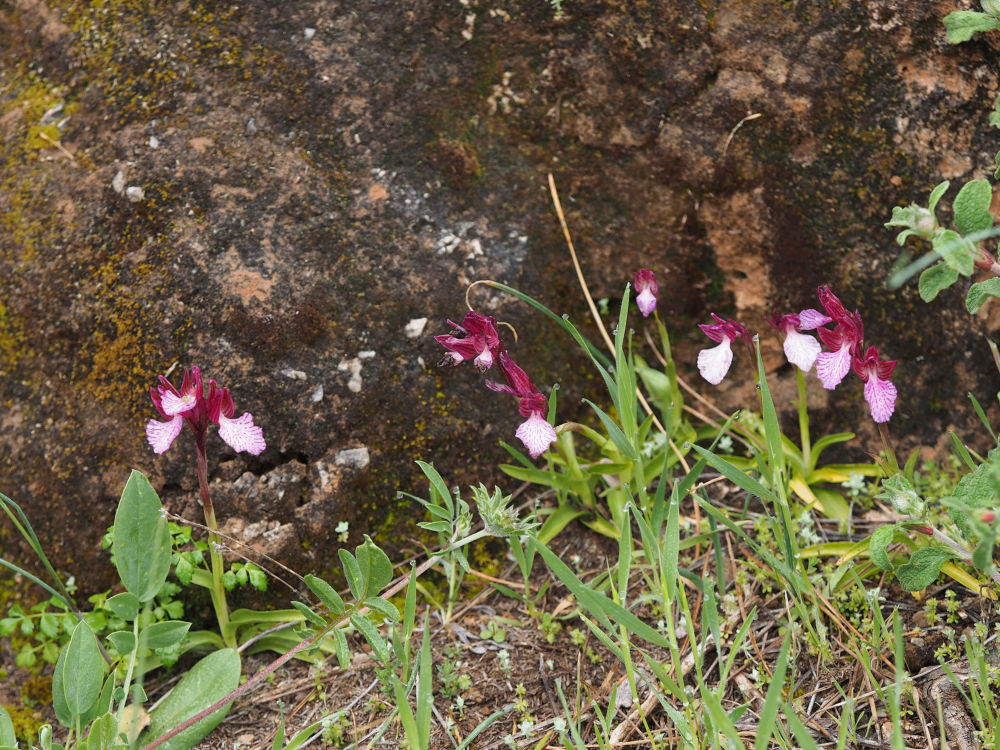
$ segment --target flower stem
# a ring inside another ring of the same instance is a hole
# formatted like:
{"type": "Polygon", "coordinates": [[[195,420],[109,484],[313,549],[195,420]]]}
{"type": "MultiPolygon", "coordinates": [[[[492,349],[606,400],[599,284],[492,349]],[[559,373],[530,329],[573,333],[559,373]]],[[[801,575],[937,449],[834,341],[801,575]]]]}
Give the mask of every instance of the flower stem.
{"type": "Polygon", "coordinates": [[[217,532],[218,526],[212,501],[208,490],[207,469],[207,460],[204,439],[196,440],[199,487],[206,523],[209,530],[209,551],[213,586],[209,589],[221,636],[227,647],[235,648],[237,644],[229,623],[229,613],[225,590],[222,581],[224,563],[220,550],[220,538],[217,532]]]}
{"type": "Polygon", "coordinates": [[[809,430],[809,422],[807,408],[807,398],[805,381],[802,370],[796,366],[795,368],[798,391],[798,400],[797,404],[799,423],[802,454],[804,471],[807,476],[810,472],[812,467],[811,460],[811,442],[809,430]]]}

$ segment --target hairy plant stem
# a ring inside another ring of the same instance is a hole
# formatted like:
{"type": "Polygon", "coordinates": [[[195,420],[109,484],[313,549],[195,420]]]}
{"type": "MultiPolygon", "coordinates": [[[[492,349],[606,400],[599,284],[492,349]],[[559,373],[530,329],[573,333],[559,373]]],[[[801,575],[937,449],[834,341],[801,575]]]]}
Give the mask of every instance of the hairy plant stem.
{"type": "Polygon", "coordinates": [[[236,648],[235,634],[230,627],[228,605],[224,586],[222,580],[224,562],[220,553],[221,541],[217,532],[218,526],[213,504],[208,490],[207,469],[207,460],[204,437],[196,438],[197,465],[200,494],[207,528],[209,529],[209,551],[213,586],[209,589],[221,636],[227,647],[236,648]]]}

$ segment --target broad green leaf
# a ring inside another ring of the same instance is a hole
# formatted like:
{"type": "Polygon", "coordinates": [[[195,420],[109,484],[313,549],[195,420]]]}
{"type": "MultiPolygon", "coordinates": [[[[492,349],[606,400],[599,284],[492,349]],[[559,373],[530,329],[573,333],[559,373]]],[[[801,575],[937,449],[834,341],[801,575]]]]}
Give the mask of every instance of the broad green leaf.
{"type": "Polygon", "coordinates": [[[965,276],[971,275],[974,269],[974,258],[978,256],[978,252],[970,242],[953,230],[944,230],[935,236],[932,242],[934,250],[940,255],[947,265],[965,276]]]}
{"type": "Polygon", "coordinates": [[[900,472],[882,481],[882,490],[876,497],[883,500],[889,500],[898,514],[918,518],[923,515],[925,503],[906,476],[900,472]]]}
{"type": "Polygon", "coordinates": [[[894,524],[879,527],[871,536],[868,543],[868,547],[869,557],[874,564],[882,570],[890,572],[894,570],[894,566],[887,552],[887,547],[892,541],[898,526],[894,524]]]}
{"type": "Polygon", "coordinates": [[[387,600],[380,597],[370,597],[364,600],[364,605],[377,612],[382,615],[385,619],[394,622],[400,620],[400,614],[397,607],[387,600]]]}
{"type": "MultiPolygon", "coordinates": [[[[150,714],[151,722],[149,727],[140,738],[140,745],[146,744],[226,696],[238,687],[241,673],[241,663],[239,655],[234,649],[224,649],[214,652],[200,660],[180,681],[168,695],[150,714]]],[[[232,704],[227,703],[211,714],[159,746],[165,750],[188,750],[195,747],[223,720],[232,704]]]]}
{"type": "Polygon", "coordinates": [[[989,14],[973,11],[962,10],[950,13],[944,17],[943,22],[946,28],[946,36],[949,43],[956,44],[968,41],[975,33],[988,31],[993,29],[1000,28],[1000,21],[989,14]]]}
{"type": "Polygon", "coordinates": [[[94,632],[85,621],[79,621],[73,631],[69,641],[63,649],[57,662],[52,682],[53,704],[60,722],[71,727],[75,717],[82,716],[95,705],[101,694],[103,679],[107,669],[107,664],[102,655],[94,632]]]}
{"type": "Polygon", "coordinates": [[[992,189],[988,180],[978,179],[965,184],[957,195],[953,204],[954,219],[957,230],[963,235],[988,229],[993,226],[993,218],[990,212],[990,206],[992,199],[992,189]]]}
{"type": "Polygon", "coordinates": [[[137,597],[133,593],[125,592],[109,598],[105,602],[105,608],[109,610],[122,619],[128,621],[134,620],[138,615],[140,603],[137,597]]]}
{"type": "Polygon", "coordinates": [[[112,746],[116,743],[118,732],[118,723],[114,715],[110,713],[105,713],[94,721],[90,728],[90,731],[87,737],[86,746],[89,750],[104,750],[112,746]]]}
{"type": "Polygon", "coordinates": [[[369,536],[365,535],[364,542],[355,549],[355,554],[362,577],[366,584],[365,595],[357,598],[365,598],[369,595],[376,595],[393,579],[393,568],[390,560],[383,550],[374,543],[369,536]]]}
{"type": "Polygon", "coordinates": [[[338,552],[348,585],[355,600],[363,598],[366,592],[366,582],[362,575],[358,562],[352,554],[344,548],[340,548],[338,552]]]}
{"type": "Polygon", "coordinates": [[[171,620],[151,624],[142,629],[140,636],[140,643],[148,649],[165,648],[181,642],[192,625],[188,622],[171,620]]]}
{"type": "Polygon", "coordinates": [[[162,506],[156,493],[145,476],[133,470],[124,489],[115,517],[113,542],[115,563],[124,586],[142,602],[152,601],[165,580],[170,567],[171,545],[168,523],[162,515],[162,506]]]}
{"type": "Polygon", "coordinates": [[[291,603],[295,608],[305,616],[306,620],[319,627],[324,627],[328,624],[321,616],[316,613],[306,604],[296,600],[292,600],[291,603]]]}
{"type": "Polygon", "coordinates": [[[136,643],[135,633],[129,631],[116,631],[105,636],[112,644],[119,654],[124,655],[128,655],[135,649],[136,643]]]}
{"type": "Polygon", "coordinates": [[[976,314],[989,297],[1000,297],[1000,277],[994,277],[980,282],[972,284],[968,291],[966,299],[966,305],[967,311],[971,314],[976,314]]]}
{"type": "Polygon", "coordinates": [[[17,740],[14,729],[13,723],[9,714],[3,706],[0,706],[0,746],[9,747],[17,747],[17,740]]]}
{"type": "Polygon", "coordinates": [[[351,656],[346,636],[342,630],[338,627],[333,629],[329,635],[333,639],[337,658],[341,669],[347,669],[351,662],[351,656]]]}
{"type": "Polygon", "coordinates": [[[951,286],[957,281],[959,274],[957,270],[942,262],[923,271],[919,277],[918,288],[920,295],[924,302],[931,302],[943,290],[951,286]]]}
{"type": "Polygon", "coordinates": [[[932,584],[937,579],[943,564],[955,557],[954,553],[942,547],[930,546],[919,549],[912,554],[909,561],[896,569],[896,575],[902,587],[908,591],[919,591],[932,584]]]}
{"type": "Polygon", "coordinates": [[[362,615],[351,615],[350,621],[371,646],[375,656],[383,665],[391,664],[392,654],[389,646],[373,624],[367,618],[362,615]]]}
{"type": "Polygon", "coordinates": [[[343,600],[337,592],[325,581],[311,574],[307,574],[304,579],[306,584],[317,597],[331,612],[335,616],[343,613],[345,609],[345,605],[343,600]]]}

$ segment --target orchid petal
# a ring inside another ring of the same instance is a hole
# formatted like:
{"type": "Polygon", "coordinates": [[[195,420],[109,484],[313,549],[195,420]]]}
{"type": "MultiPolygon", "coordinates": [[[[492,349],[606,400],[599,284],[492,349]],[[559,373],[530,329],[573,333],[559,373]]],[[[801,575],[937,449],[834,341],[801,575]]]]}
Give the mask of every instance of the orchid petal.
{"type": "Polygon", "coordinates": [[[814,309],[810,308],[801,311],[798,315],[799,317],[799,330],[812,330],[826,324],[833,322],[832,318],[814,309]]]}
{"type": "Polygon", "coordinates": [[[718,385],[728,372],[733,359],[730,339],[724,338],[717,346],[699,351],[697,363],[699,371],[705,380],[714,385],[718,385]]]}
{"type": "Polygon", "coordinates": [[[192,394],[178,395],[169,391],[165,391],[161,396],[162,409],[165,414],[172,417],[179,414],[189,411],[196,406],[198,399],[196,395],[192,394]]]}
{"type": "Polygon", "coordinates": [[[637,295],[636,300],[637,306],[644,317],[648,317],[655,310],[657,303],[656,295],[649,289],[645,289],[637,295]]]}
{"type": "Polygon", "coordinates": [[[536,458],[546,451],[552,443],[556,441],[556,432],[550,423],[538,412],[534,412],[518,428],[515,435],[524,445],[528,450],[532,458],[536,458]]]}
{"type": "Polygon", "coordinates": [[[801,333],[793,329],[788,331],[783,346],[788,361],[795,365],[804,372],[808,372],[812,367],[821,351],[821,345],[814,337],[801,333]]]}
{"type": "Polygon", "coordinates": [[[157,420],[150,420],[146,426],[146,435],[149,443],[156,454],[162,454],[169,448],[174,440],[180,434],[185,420],[179,413],[167,422],[161,422],[157,420]]]}
{"type": "Polygon", "coordinates": [[[816,361],[817,376],[825,389],[832,390],[837,387],[851,369],[851,346],[846,343],[834,352],[823,352],[818,355],[816,361]]]}
{"type": "Polygon", "coordinates": [[[253,424],[251,414],[248,412],[235,419],[228,418],[222,414],[219,415],[219,435],[228,445],[238,452],[247,452],[257,456],[266,449],[266,445],[261,428],[253,424]]]}
{"type": "Polygon", "coordinates": [[[873,420],[877,423],[883,423],[889,421],[893,413],[897,396],[897,390],[894,384],[889,380],[874,377],[870,377],[864,387],[864,396],[869,405],[873,420]]]}

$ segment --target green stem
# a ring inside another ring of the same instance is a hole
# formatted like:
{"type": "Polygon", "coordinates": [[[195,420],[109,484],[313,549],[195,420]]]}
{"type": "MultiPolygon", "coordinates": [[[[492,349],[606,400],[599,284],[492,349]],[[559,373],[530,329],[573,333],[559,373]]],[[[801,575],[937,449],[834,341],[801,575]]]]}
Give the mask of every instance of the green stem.
{"type": "Polygon", "coordinates": [[[807,408],[807,396],[804,376],[801,368],[795,367],[798,392],[798,399],[797,404],[803,464],[806,477],[812,472],[811,454],[811,442],[809,430],[809,422],[807,408]]]}
{"type": "Polygon", "coordinates": [[[203,439],[196,441],[199,488],[207,527],[209,531],[209,549],[212,579],[212,587],[209,589],[221,636],[227,647],[236,648],[237,644],[234,633],[229,621],[229,613],[225,589],[222,581],[224,562],[220,551],[221,539],[217,533],[218,527],[214,509],[208,489],[207,470],[207,459],[203,439]]]}

